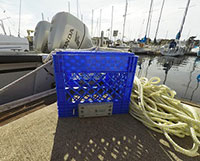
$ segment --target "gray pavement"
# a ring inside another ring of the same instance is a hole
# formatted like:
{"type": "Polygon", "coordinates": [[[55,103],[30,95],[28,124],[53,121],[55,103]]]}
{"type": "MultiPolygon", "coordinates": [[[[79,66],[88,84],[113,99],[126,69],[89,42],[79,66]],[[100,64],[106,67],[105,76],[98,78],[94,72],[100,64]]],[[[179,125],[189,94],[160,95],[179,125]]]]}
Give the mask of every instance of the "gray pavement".
{"type": "MultiPolygon", "coordinates": [[[[0,161],[49,161],[47,160],[56,161],[69,160],[78,161],[82,161],[86,160],[93,161],[99,160],[116,161],[124,160],[123,161],[167,161],[174,160],[195,161],[200,160],[200,157],[191,158],[183,155],[175,151],[172,146],[168,143],[163,135],[152,131],[147,128],[128,114],[122,115],[114,115],[109,117],[89,118],[82,119],[78,118],[64,118],[58,119],[57,114],[56,103],[27,115],[4,126],[0,127],[0,161]]],[[[178,139],[180,138],[175,138],[176,141],[183,146],[189,149],[192,145],[190,138],[178,139]]]]}

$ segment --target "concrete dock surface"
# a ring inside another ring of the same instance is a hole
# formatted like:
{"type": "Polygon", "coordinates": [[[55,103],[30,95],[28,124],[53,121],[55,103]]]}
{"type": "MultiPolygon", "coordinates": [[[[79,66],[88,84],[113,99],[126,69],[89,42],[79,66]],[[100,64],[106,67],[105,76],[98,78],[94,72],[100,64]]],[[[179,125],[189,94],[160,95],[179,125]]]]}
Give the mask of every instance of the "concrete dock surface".
{"type": "MultiPolygon", "coordinates": [[[[65,160],[80,161],[96,161],[100,160],[113,161],[149,161],[168,161],[172,160],[181,161],[200,161],[200,156],[196,157],[188,157],[180,153],[175,151],[173,147],[168,143],[163,134],[160,134],[152,131],[147,128],[141,123],[128,114],[120,115],[114,115],[109,117],[89,118],[79,119],[81,118],[58,118],[57,113],[57,105],[55,103],[27,115],[19,119],[0,127],[0,161],[61,161],[65,160]]],[[[192,140],[188,137],[181,139],[175,137],[176,142],[189,149],[192,147],[192,140]]]]}

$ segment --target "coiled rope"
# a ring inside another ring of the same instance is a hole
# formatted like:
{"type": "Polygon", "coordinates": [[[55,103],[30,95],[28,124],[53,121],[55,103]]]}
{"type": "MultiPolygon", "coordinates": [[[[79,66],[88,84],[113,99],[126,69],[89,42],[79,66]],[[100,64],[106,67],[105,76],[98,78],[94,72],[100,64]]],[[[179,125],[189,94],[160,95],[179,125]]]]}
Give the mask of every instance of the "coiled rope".
{"type": "Polygon", "coordinates": [[[157,132],[163,133],[167,139],[172,145],[176,151],[180,152],[188,156],[194,157],[199,155],[198,150],[200,143],[198,137],[200,137],[200,117],[196,109],[191,106],[181,103],[181,101],[174,98],[177,93],[164,85],[158,85],[160,78],[154,77],[149,80],[143,77],[139,79],[135,76],[134,82],[134,86],[131,97],[130,110],[130,114],[135,118],[142,122],[146,126],[151,129],[157,132]],[[182,138],[186,136],[190,136],[193,141],[193,147],[189,150],[183,148],[173,141],[170,135],[174,135],[182,138]]]}

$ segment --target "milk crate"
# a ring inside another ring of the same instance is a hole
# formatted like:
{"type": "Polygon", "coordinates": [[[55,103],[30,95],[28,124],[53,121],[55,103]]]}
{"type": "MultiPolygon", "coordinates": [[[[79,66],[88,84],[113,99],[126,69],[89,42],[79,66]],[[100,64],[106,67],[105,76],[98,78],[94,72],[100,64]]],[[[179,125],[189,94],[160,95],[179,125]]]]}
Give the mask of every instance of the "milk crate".
{"type": "Polygon", "coordinates": [[[85,104],[102,104],[106,102],[110,103],[111,101],[113,107],[109,114],[117,114],[128,113],[129,107],[130,98],[136,67],[138,57],[132,53],[100,51],[66,51],[62,52],[57,52],[53,55],[54,69],[56,85],[57,94],[58,116],[61,117],[65,117],[78,116],[78,106],[85,104]]]}

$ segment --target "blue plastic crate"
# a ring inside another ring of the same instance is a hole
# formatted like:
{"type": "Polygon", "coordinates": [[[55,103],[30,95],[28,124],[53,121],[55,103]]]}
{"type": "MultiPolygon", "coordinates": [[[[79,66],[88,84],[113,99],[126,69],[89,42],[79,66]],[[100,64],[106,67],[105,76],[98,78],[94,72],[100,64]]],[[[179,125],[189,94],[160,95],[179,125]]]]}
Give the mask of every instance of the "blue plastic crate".
{"type": "Polygon", "coordinates": [[[58,113],[59,117],[65,117],[78,116],[78,104],[86,103],[107,102],[113,102],[113,114],[128,113],[129,109],[130,96],[131,94],[136,67],[138,57],[131,53],[113,52],[91,51],[68,51],[64,52],[58,52],[53,54],[54,68],[56,84],[58,107],[58,113]]]}

